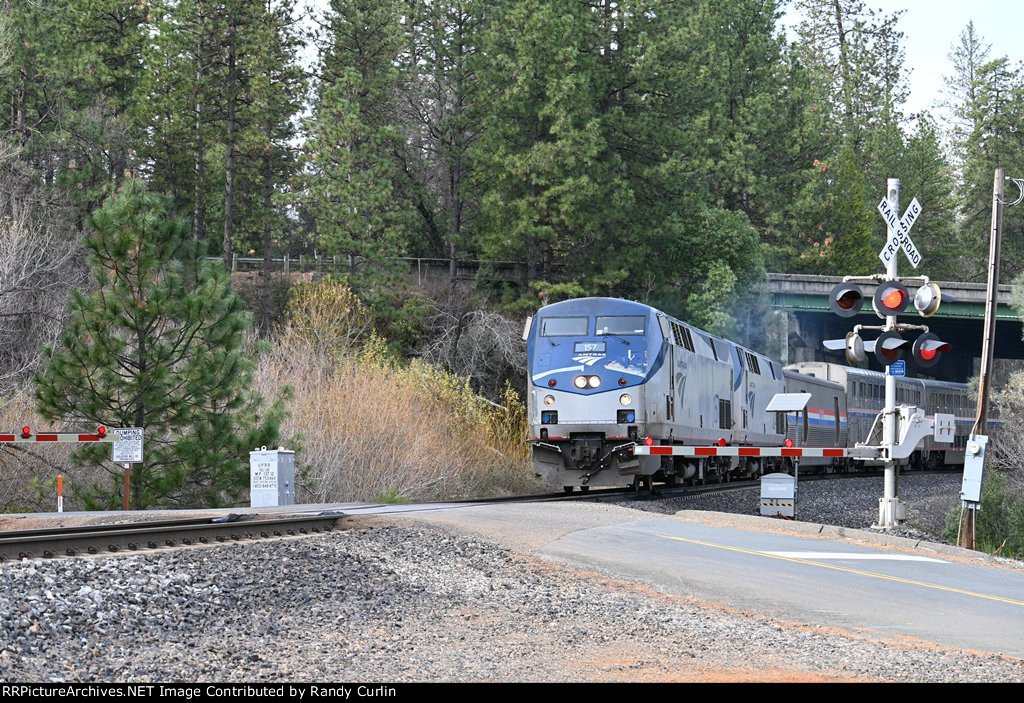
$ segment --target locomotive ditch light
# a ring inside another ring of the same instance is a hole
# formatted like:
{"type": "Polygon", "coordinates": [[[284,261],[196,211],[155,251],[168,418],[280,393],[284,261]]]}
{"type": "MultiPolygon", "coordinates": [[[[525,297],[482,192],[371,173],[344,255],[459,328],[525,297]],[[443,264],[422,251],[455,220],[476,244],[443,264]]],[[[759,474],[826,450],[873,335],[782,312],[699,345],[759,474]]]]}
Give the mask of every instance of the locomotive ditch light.
{"type": "Polygon", "coordinates": [[[877,315],[881,318],[898,315],[904,311],[910,301],[909,292],[903,284],[897,281],[885,281],[878,286],[873,297],[873,306],[877,315]]]}
{"type": "Polygon", "coordinates": [[[842,317],[851,317],[859,313],[864,300],[863,292],[858,285],[851,283],[840,283],[832,288],[829,295],[829,307],[833,312],[842,317]]]}
{"type": "Polygon", "coordinates": [[[929,368],[937,364],[941,357],[941,353],[951,351],[952,347],[948,342],[944,342],[935,333],[924,333],[913,342],[912,353],[915,361],[917,365],[923,368],[929,368]]]}
{"type": "Polygon", "coordinates": [[[882,333],[874,342],[873,349],[876,359],[884,366],[890,365],[894,362],[902,359],[904,353],[904,349],[910,342],[906,340],[899,334],[891,331],[887,331],[882,333]]]}
{"type": "Polygon", "coordinates": [[[914,296],[914,305],[920,315],[927,318],[935,314],[939,308],[942,301],[942,293],[940,287],[933,283],[928,283],[917,290],[914,296]]]}

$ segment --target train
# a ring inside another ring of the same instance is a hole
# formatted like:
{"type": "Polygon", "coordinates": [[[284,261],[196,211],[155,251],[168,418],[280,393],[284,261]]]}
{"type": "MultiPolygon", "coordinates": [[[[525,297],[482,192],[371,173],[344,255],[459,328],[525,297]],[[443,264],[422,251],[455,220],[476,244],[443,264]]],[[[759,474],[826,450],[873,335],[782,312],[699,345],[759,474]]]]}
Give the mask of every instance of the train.
{"type": "MultiPolygon", "coordinates": [[[[788,441],[804,447],[843,447],[865,442],[884,400],[884,373],[825,362],[801,362],[785,366],[758,352],[677,319],[646,304],[616,298],[594,297],[562,301],[545,306],[529,319],[524,333],[528,358],[528,410],[533,469],[543,483],[570,491],[595,487],[650,486],[655,482],[671,484],[727,480],[792,469],[789,458],[636,456],[631,449],[639,443],[696,446],[782,446],[788,441]],[[811,394],[805,413],[767,412],[768,401],[781,392],[811,394]]],[[[921,468],[963,464],[966,443],[973,421],[966,384],[902,377],[897,379],[897,403],[919,406],[926,414],[951,413],[957,418],[953,444],[925,440],[906,462],[921,468]]],[[[804,458],[799,467],[819,472],[848,471],[858,467],[846,458],[804,458]]]]}

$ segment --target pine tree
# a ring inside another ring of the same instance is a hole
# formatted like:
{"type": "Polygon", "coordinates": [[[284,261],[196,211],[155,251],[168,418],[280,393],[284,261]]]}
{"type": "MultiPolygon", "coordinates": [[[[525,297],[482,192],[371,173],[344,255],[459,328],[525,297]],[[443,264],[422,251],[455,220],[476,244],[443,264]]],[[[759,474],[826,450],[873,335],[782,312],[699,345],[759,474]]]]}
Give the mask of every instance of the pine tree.
{"type": "Polygon", "coordinates": [[[352,283],[362,294],[365,282],[375,279],[387,264],[387,258],[403,255],[409,235],[410,207],[400,195],[397,151],[403,147],[395,101],[399,77],[395,64],[403,46],[399,26],[400,9],[398,0],[333,0],[326,19],[328,42],[322,63],[316,105],[305,148],[310,174],[307,184],[308,207],[315,226],[317,244],[325,250],[348,256],[352,283]]]}
{"type": "MultiPolygon", "coordinates": [[[[48,369],[36,379],[39,409],[46,418],[87,426],[144,427],[146,432],[145,462],[137,466],[132,481],[134,507],[220,504],[237,500],[247,486],[247,451],[257,446],[275,444],[283,410],[280,399],[260,418],[260,398],[249,390],[253,362],[241,351],[242,337],[250,321],[222,266],[202,261],[202,247],[194,243],[183,220],[170,216],[168,199],[147,193],[137,181],[129,181],[88,219],[92,232],[86,242],[98,290],[87,295],[75,294],[71,304],[71,321],[56,350],[48,350],[48,369]]],[[[89,505],[116,506],[120,472],[113,472],[113,491],[98,485],[84,496],[89,505]]],[[[93,445],[78,451],[80,461],[102,461],[105,448],[93,445]]]]}

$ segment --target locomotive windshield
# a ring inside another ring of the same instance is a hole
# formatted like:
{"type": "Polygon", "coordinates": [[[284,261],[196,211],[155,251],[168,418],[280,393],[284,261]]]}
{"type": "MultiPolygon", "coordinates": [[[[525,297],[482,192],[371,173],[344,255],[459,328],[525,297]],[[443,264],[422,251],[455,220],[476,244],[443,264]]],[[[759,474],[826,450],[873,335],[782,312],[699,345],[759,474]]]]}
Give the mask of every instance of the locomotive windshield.
{"type": "Polygon", "coordinates": [[[643,316],[598,316],[596,320],[596,335],[600,336],[605,335],[644,335],[646,318],[643,316]]]}
{"type": "Polygon", "coordinates": [[[541,327],[540,334],[547,337],[558,336],[586,336],[588,328],[588,318],[584,317],[546,317],[541,320],[541,327]]]}

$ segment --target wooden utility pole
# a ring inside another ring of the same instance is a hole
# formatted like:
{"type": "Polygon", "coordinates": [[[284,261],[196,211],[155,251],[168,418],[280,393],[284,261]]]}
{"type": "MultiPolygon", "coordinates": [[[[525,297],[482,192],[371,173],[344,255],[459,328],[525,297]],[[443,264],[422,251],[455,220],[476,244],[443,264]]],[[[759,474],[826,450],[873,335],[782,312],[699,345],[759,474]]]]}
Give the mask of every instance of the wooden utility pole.
{"type": "MultiPolygon", "coordinates": [[[[996,169],[994,175],[992,213],[986,307],[976,421],[972,429],[971,436],[986,433],[996,328],[997,299],[999,278],[1001,239],[1004,199],[1004,169],[996,169]]],[[[962,512],[959,545],[966,548],[975,549],[975,528],[978,505],[972,502],[963,504],[962,512]]]]}

